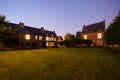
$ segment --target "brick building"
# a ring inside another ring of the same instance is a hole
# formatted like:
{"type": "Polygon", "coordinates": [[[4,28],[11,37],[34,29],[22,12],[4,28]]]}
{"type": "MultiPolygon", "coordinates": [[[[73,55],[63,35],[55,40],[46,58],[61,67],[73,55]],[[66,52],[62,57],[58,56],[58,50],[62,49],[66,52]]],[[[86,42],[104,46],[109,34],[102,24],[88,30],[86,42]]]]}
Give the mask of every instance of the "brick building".
{"type": "Polygon", "coordinates": [[[18,31],[18,38],[19,42],[18,45],[20,45],[15,47],[18,48],[24,48],[22,49],[26,48],[24,49],[29,48],[27,49],[32,48],[39,48],[52,47],[56,47],[57,45],[57,36],[55,32],[56,31],[52,31],[46,30],[42,27],[40,28],[36,28],[28,26],[25,26],[24,23],[20,22],[19,24],[11,23],[6,23],[9,25],[16,28],[18,31]]]}
{"type": "Polygon", "coordinates": [[[102,21],[97,23],[96,23],[88,25],[83,25],[82,35],[83,39],[87,39],[92,40],[93,43],[97,46],[104,46],[104,42],[103,35],[105,28],[105,20],[102,21]]]}

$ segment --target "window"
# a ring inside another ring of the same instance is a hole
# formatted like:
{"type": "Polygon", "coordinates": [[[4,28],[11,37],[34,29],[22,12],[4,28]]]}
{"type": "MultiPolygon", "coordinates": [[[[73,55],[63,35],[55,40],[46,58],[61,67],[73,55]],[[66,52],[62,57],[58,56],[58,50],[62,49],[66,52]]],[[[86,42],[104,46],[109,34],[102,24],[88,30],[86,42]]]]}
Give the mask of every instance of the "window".
{"type": "Polygon", "coordinates": [[[51,43],[50,41],[49,46],[52,46],[52,42],[51,43]]]}
{"type": "Polygon", "coordinates": [[[97,38],[100,39],[102,38],[102,34],[100,32],[98,35],[97,33],[97,38]]]}
{"type": "Polygon", "coordinates": [[[52,36],[53,38],[53,33],[52,36]]]}
{"type": "Polygon", "coordinates": [[[54,38],[54,41],[56,41],[56,38],[54,38]]]}
{"type": "Polygon", "coordinates": [[[49,42],[46,42],[46,46],[49,46],[49,42]]]}
{"type": "Polygon", "coordinates": [[[46,37],[46,41],[49,41],[49,37],[46,37]]]}
{"type": "Polygon", "coordinates": [[[37,40],[37,34],[35,37],[35,40],[37,40]]]}
{"type": "Polygon", "coordinates": [[[52,36],[52,41],[54,41],[54,38],[52,36]]]}
{"type": "Polygon", "coordinates": [[[42,40],[42,36],[39,36],[39,40],[42,40]]]}
{"type": "Polygon", "coordinates": [[[87,35],[84,35],[84,39],[87,39],[87,35]]]}
{"type": "Polygon", "coordinates": [[[50,37],[49,39],[51,42],[52,38],[52,37],[50,37]]]}
{"type": "Polygon", "coordinates": [[[26,46],[30,46],[30,43],[28,42],[26,42],[26,46]]]}
{"type": "Polygon", "coordinates": [[[30,40],[30,35],[28,34],[26,34],[25,37],[26,40],[30,40]]]}
{"type": "Polygon", "coordinates": [[[52,42],[52,46],[54,46],[54,42],[52,42]]]}

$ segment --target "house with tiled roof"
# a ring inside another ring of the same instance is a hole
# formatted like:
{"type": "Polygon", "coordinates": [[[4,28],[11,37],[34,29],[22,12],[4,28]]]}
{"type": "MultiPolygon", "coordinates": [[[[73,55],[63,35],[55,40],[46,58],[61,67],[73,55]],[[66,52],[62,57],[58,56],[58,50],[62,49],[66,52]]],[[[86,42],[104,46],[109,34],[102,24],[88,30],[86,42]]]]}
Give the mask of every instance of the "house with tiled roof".
{"type": "Polygon", "coordinates": [[[105,20],[102,21],[97,23],[96,23],[88,25],[83,25],[82,34],[83,39],[88,40],[86,39],[91,40],[92,40],[93,44],[95,44],[97,46],[103,46],[104,44],[103,34],[105,29],[105,20]]]}
{"type": "Polygon", "coordinates": [[[39,48],[52,47],[56,47],[57,45],[57,36],[55,32],[56,31],[52,31],[46,30],[42,27],[41,28],[37,28],[29,26],[24,25],[24,23],[20,22],[19,24],[11,23],[6,23],[9,25],[16,28],[18,31],[18,37],[19,43],[18,44],[20,45],[15,47],[20,48],[24,48],[22,49],[26,48],[24,49],[29,48],[27,49],[32,48],[39,48]]]}

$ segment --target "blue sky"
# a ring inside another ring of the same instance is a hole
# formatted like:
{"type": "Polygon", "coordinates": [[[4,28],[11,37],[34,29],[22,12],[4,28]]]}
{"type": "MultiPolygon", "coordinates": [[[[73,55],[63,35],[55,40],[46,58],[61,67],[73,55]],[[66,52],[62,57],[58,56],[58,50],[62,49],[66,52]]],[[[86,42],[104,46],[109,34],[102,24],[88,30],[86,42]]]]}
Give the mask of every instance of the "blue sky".
{"type": "Polygon", "coordinates": [[[120,0],[0,0],[0,14],[6,16],[6,20],[9,20],[9,22],[17,23],[18,24],[20,22],[24,22],[24,24],[30,26],[38,28],[43,27],[48,30],[54,31],[60,36],[64,36],[68,32],[73,33],[71,34],[76,34],[77,31],[82,31],[82,29],[83,25],[87,25],[102,21],[103,21],[104,18],[106,21],[106,27],[109,25],[117,14],[119,9],[120,9],[120,0]]]}

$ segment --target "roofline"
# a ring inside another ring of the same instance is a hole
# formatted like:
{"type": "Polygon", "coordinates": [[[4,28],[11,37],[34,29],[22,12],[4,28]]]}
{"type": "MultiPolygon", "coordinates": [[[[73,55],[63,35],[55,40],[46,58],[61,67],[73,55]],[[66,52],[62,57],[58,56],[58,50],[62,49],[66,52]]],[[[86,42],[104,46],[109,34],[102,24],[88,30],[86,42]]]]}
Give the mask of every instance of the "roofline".
{"type": "Polygon", "coordinates": [[[83,25],[83,27],[85,27],[97,24],[103,22],[105,23],[105,19],[102,21],[91,24],[87,25],[83,25]]]}

